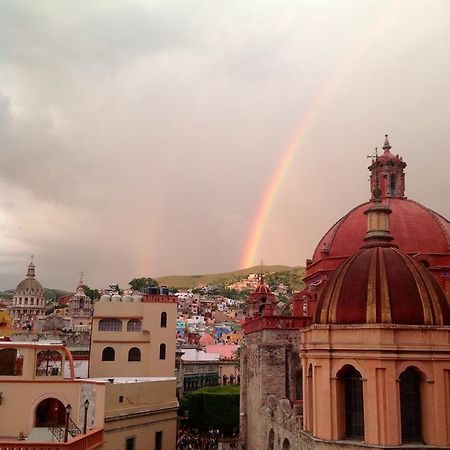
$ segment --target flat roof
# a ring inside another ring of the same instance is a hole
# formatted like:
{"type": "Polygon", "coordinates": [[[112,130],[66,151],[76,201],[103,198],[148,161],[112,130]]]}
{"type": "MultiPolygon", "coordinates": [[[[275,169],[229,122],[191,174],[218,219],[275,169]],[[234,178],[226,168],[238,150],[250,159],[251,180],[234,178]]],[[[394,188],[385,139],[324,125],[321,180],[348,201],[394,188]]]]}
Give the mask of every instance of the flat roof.
{"type": "Polygon", "coordinates": [[[108,383],[117,384],[140,383],[145,382],[172,381],[176,380],[176,377],[107,377],[101,378],[88,378],[84,380],[108,383]]]}

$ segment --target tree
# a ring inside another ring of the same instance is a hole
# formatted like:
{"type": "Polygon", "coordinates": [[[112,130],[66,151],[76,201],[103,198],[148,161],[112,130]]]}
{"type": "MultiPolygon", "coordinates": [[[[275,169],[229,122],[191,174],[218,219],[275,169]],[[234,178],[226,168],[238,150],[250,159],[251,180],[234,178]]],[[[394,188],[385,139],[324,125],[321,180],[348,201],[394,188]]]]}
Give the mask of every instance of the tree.
{"type": "Polygon", "coordinates": [[[134,278],[128,283],[133,290],[142,292],[145,288],[152,287],[157,287],[159,283],[155,280],[149,277],[142,277],[140,278],[134,278]]]}
{"type": "Polygon", "coordinates": [[[114,284],[109,285],[110,289],[116,292],[121,295],[122,295],[123,291],[120,288],[118,284],[118,283],[114,284]]]}
{"type": "Polygon", "coordinates": [[[218,429],[226,435],[232,435],[239,429],[239,385],[233,385],[231,386],[224,386],[208,387],[192,392],[187,393],[182,400],[180,406],[180,412],[181,416],[187,409],[189,420],[189,424],[191,428],[197,428],[203,431],[211,429],[218,429]]]}
{"type": "Polygon", "coordinates": [[[87,297],[88,297],[92,300],[96,300],[100,298],[100,294],[98,290],[99,289],[92,289],[88,286],[87,285],[83,285],[83,289],[87,297]]]}

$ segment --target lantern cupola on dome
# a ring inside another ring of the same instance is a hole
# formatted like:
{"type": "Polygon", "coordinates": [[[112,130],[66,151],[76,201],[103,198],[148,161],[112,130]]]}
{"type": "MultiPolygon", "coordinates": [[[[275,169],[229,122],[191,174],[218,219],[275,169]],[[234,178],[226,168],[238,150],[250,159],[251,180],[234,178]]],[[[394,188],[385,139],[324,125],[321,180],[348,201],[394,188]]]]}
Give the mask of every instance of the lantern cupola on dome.
{"type": "Polygon", "coordinates": [[[370,183],[372,195],[372,200],[378,196],[381,198],[405,198],[405,177],[404,170],[407,165],[399,155],[395,155],[390,152],[391,146],[386,133],[383,148],[384,152],[381,156],[376,152],[372,159],[372,163],[368,168],[371,173],[370,178],[370,183]]]}

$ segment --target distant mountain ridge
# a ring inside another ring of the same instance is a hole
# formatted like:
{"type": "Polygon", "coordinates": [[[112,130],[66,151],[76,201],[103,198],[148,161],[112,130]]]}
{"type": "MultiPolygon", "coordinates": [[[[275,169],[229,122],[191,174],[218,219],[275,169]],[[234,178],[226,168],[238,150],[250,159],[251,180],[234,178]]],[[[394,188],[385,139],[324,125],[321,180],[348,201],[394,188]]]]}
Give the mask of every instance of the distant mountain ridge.
{"type": "Polygon", "coordinates": [[[160,284],[171,288],[184,289],[190,289],[199,288],[208,285],[220,285],[229,284],[242,279],[253,273],[293,273],[299,281],[292,287],[297,290],[302,286],[301,280],[304,275],[304,267],[300,266],[273,265],[271,266],[255,266],[248,268],[225,273],[220,273],[196,275],[176,275],[159,277],[154,279],[160,284]]]}

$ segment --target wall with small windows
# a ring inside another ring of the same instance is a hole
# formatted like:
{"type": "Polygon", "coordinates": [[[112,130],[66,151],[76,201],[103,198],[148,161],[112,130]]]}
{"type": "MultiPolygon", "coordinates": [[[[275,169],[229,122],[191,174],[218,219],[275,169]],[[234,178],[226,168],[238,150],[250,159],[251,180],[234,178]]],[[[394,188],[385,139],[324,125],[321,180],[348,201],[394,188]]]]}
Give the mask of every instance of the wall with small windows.
{"type": "Polygon", "coordinates": [[[151,296],[151,301],[145,301],[146,297],[137,299],[140,301],[129,301],[128,297],[124,296],[122,301],[109,301],[106,295],[103,300],[95,304],[92,325],[89,377],[132,376],[140,377],[157,376],[174,376],[175,370],[176,336],[176,302],[172,300],[172,296],[151,296]]]}

